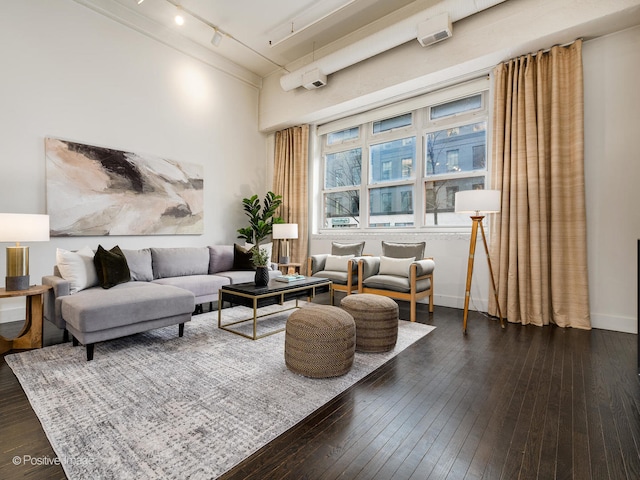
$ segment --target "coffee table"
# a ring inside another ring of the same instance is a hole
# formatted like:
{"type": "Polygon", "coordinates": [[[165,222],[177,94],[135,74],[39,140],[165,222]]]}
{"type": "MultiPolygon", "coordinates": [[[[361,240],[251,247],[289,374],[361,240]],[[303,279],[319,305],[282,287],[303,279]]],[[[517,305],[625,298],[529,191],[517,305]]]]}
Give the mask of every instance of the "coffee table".
{"type": "Polygon", "coordinates": [[[222,329],[253,340],[284,331],[284,328],[269,332],[261,335],[257,335],[257,320],[262,317],[298,308],[298,298],[312,298],[317,294],[330,291],[331,281],[323,278],[307,277],[303,279],[286,283],[272,279],[266,287],[257,287],[253,282],[228,285],[223,286],[219,291],[218,306],[218,328],[222,329]],[[234,305],[240,305],[253,309],[253,317],[222,324],[222,304],[226,301],[234,305]],[[278,304],[283,305],[286,301],[296,299],[295,306],[258,316],[258,309],[270,305],[278,304]],[[253,321],[253,335],[248,335],[228,327],[249,321],[253,321]]]}

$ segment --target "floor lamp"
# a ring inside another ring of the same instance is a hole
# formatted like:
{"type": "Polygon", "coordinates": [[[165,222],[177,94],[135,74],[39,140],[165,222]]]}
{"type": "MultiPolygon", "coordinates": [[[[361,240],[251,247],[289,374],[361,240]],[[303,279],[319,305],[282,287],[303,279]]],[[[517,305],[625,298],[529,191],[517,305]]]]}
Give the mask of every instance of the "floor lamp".
{"type": "Polygon", "coordinates": [[[470,242],[465,294],[463,320],[463,333],[466,334],[471,285],[478,228],[479,226],[482,237],[488,263],[490,277],[496,302],[497,310],[500,321],[501,327],[505,328],[504,321],[501,312],[487,243],[482,221],[485,213],[494,213],[500,211],[500,206],[501,192],[496,190],[468,190],[455,193],[455,213],[471,213],[472,229],[470,242]]]}

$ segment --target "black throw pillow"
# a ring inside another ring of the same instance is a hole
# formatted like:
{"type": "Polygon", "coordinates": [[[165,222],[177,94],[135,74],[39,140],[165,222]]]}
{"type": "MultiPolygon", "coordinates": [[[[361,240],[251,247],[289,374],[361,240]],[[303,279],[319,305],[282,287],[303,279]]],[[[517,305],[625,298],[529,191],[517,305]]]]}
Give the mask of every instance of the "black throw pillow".
{"type": "Polygon", "coordinates": [[[253,265],[252,256],[251,252],[238,244],[234,244],[234,253],[233,270],[255,270],[255,266],[253,265]]]}
{"type": "Polygon", "coordinates": [[[107,251],[100,244],[94,257],[94,263],[100,284],[102,288],[107,289],[119,284],[129,282],[131,278],[130,270],[125,256],[118,245],[107,251]]]}

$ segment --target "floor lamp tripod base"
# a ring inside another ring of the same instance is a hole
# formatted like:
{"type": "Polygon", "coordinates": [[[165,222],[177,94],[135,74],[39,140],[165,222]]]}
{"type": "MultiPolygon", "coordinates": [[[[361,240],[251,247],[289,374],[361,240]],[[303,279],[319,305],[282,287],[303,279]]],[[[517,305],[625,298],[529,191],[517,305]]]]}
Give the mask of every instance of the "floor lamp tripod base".
{"type": "Polygon", "coordinates": [[[495,298],[497,310],[501,326],[504,330],[505,326],[499,304],[489,252],[482,222],[484,216],[471,216],[472,224],[472,230],[470,242],[468,265],[466,283],[463,319],[463,333],[466,334],[467,330],[467,324],[469,304],[473,270],[478,227],[480,228],[489,268],[490,277],[495,298]]]}

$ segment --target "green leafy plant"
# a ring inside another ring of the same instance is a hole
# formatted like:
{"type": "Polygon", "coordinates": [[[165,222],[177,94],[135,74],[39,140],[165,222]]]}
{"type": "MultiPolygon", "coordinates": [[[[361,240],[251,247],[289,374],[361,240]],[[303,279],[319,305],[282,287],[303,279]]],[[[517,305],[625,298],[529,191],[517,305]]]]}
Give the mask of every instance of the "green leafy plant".
{"type": "Polygon", "coordinates": [[[252,261],[255,267],[264,267],[268,266],[270,262],[270,258],[268,252],[265,248],[261,248],[257,245],[251,248],[252,261]]]}
{"type": "Polygon", "coordinates": [[[283,223],[283,219],[274,215],[276,211],[283,201],[281,196],[269,191],[265,196],[262,206],[258,195],[254,195],[249,198],[242,199],[243,208],[249,219],[249,226],[238,229],[239,238],[243,239],[247,242],[257,245],[269,235],[271,234],[273,224],[278,223],[283,223]]]}

